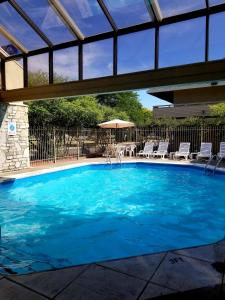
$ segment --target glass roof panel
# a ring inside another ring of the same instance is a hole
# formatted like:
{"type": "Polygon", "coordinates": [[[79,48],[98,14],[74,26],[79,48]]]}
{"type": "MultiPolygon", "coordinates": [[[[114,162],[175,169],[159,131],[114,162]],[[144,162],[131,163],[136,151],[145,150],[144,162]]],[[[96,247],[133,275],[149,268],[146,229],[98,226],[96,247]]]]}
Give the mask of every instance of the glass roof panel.
{"type": "Polygon", "coordinates": [[[212,6],[216,5],[223,4],[225,3],[225,0],[209,0],[209,5],[212,6]]]}
{"type": "Polygon", "coordinates": [[[158,0],[158,1],[163,17],[168,17],[181,14],[186,13],[204,8],[206,8],[206,4],[205,0],[169,0],[171,1],[165,0],[158,0]]]}
{"type": "Polygon", "coordinates": [[[41,30],[43,31],[53,44],[57,44],[73,40],[76,39],[65,25],[60,18],[49,4],[47,0],[17,0],[17,2],[26,13],[41,30]]]}
{"type": "Polygon", "coordinates": [[[54,83],[73,81],[78,80],[78,47],[70,47],[72,48],[68,48],[60,50],[54,51],[53,56],[54,66],[53,64],[54,78],[54,83]]]}
{"type": "Polygon", "coordinates": [[[7,39],[0,33],[0,46],[3,50],[7,52],[8,55],[13,55],[21,53],[19,49],[18,49],[7,39]]]}
{"type": "Polygon", "coordinates": [[[32,86],[47,85],[49,82],[49,58],[48,53],[43,53],[45,54],[41,54],[28,57],[28,86],[32,86]]]}
{"type": "Polygon", "coordinates": [[[119,29],[120,28],[128,27],[134,25],[148,22],[153,20],[153,17],[151,18],[144,0],[104,0],[104,2],[117,25],[119,29]]]}
{"type": "Polygon", "coordinates": [[[206,18],[204,17],[184,21],[162,26],[160,27],[159,36],[159,68],[195,63],[204,61],[205,57],[205,30],[206,18]]]}
{"type": "Polygon", "coordinates": [[[147,70],[155,68],[154,67],[155,41],[155,29],[150,29],[142,31],[124,35],[118,37],[118,73],[120,74],[124,73],[128,73],[147,70]],[[142,47],[139,46],[142,45],[142,47]]]}
{"type": "Polygon", "coordinates": [[[16,11],[8,2],[4,2],[0,4],[0,24],[1,24],[6,28],[8,32],[12,35],[25,47],[29,50],[32,50],[42,48],[47,46],[43,40],[36,33],[16,11]]]}
{"type": "Polygon", "coordinates": [[[86,36],[90,36],[98,34],[104,32],[112,31],[112,29],[107,19],[99,5],[97,1],[98,0],[61,0],[62,5],[63,5],[67,12],[78,26],[83,34],[86,36]]]}
{"type": "Polygon", "coordinates": [[[214,14],[210,16],[209,27],[209,59],[212,60],[221,59],[225,59],[225,41],[224,37],[225,19],[225,12],[221,12],[221,13],[214,14]]]}
{"type": "Polygon", "coordinates": [[[103,40],[86,44],[84,45],[83,50],[83,75],[84,79],[101,77],[108,76],[112,75],[113,71],[113,40],[111,39],[105,39],[107,40],[103,40]]]}

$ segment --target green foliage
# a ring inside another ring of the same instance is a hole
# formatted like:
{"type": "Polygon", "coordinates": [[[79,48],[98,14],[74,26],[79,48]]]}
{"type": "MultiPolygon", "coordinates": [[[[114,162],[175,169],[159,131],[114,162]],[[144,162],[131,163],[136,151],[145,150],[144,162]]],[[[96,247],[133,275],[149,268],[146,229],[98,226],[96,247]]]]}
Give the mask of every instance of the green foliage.
{"type": "Polygon", "coordinates": [[[225,103],[217,103],[219,104],[209,105],[209,107],[211,115],[216,117],[225,118],[225,103]]]}
{"type": "Polygon", "coordinates": [[[122,115],[121,119],[133,121],[136,125],[141,126],[143,126],[148,125],[152,123],[152,111],[143,107],[139,100],[138,95],[136,92],[128,91],[129,92],[124,92],[111,94],[99,95],[96,98],[98,102],[102,105],[104,105],[113,108],[117,111],[118,114],[122,115]],[[125,112],[126,116],[123,115],[125,112]]]}
{"type": "Polygon", "coordinates": [[[132,92],[128,92],[124,93],[120,93],[108,95],[94,96],[85,96],[52,100],[45,100],[28,103],[29,107],[29,118],[31,126],[46,126],[51,125],[55,126],[76,127],[96,127],[98,123],[114,119],[116,118],[135,122],[136,125],[149,125],[152,121],[152,112],[142,106],[138,99],[137,93],[132,92]]]}
{"type": "Polygon", "coordinates": [[[35,72],[29,72],[28,75],[29,81],[28,79],[29,83],[28,81],[29,86],[39,86],[48,84],[49,80],[49,78],[47,77],[49,77],[48,73],[44,72],[40,70],[39,70],[35,72]]]}
{"type": "Polygon", "coordinates": [[[209,105],[210,114],[214,117],[214,124],[216,125],[225,124],[225,103],[217,103],[219,104],[209,105]]]}

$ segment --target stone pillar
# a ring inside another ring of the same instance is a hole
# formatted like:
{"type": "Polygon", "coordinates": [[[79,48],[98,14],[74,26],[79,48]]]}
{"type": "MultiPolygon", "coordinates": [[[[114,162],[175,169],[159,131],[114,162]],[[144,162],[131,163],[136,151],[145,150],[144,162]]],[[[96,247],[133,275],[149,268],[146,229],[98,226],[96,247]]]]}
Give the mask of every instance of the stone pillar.
{"type": "Polygon", "coordinates": [[[29,155],[29,134],[28,130],[29,126],[28,119],[28,107],[21,102],[19,103],[0,103],[0,171],[12,171],[21,169],[26,168],[30,166],[29,155]],[[9,122],[14,122],[16,125],[16,135],[10,135],[8,131],[8,126],[9,122]]]}

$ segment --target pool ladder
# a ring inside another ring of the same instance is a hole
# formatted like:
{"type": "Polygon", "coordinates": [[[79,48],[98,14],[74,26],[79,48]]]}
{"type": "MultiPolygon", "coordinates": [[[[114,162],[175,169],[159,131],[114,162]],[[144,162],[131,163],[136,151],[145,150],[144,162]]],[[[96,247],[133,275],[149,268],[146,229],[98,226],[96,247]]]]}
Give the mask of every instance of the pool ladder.
{"type": "Polygon", "coordinates": [[[210,158],[209,160],[205,166],[205,170],[204,168],[205,174],[211,175],[210,174],[214,175],[217,168],[218,168],[224,157],[221,157],[217,160],[217,155],[213,155],[215,156],[212,156],[211,160],[210,158]],[[213,161],[215,157],[217,161],[216,164],[215,165],[211,165],[215,167],[210,168],[210,163],[213,162],[213,161]]]}
{"type": "Polygon", "coordinates": [[[106,163],[111,164],[112,164],[111,159],[111,158],[110,154],[106,154],[106,163]]]}

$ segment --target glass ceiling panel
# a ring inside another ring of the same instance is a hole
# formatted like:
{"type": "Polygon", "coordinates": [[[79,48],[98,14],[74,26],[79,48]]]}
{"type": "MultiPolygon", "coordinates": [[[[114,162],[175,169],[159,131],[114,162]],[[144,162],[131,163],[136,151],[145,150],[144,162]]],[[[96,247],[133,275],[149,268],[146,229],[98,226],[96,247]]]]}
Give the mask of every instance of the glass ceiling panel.
{"type": "Polygon", "coordinates": [[[219,5],[220,4],[224,4],[225,2],[225,0],[209,0],[209,5],[212,6],[219,5]]]}
{"type": "Polygon", "coordinates": [[[203,62],[205,58],[205,30],[206,18],[204,17],[184,21],[162,26],[160,27],[159,36],[159,68],[181,65],[190,64],[199,62],[203,62]]]}
{"type": "Polygon", "coordinates": [[[150,15],[147,9],[147,7],[144,0],[104,0],[105,4],[107,7],[111,15],[116,23],[118,28],[122,28],[127,27],[134,25],[148,22],[153,20],[153,17],[150,17],[150,15]]]}
{"type": "Polygon", "coordinates": [[[45,43],[36,33],[25,21],[8,2],[4,2],[0,4],[0,24],[1,24],[6,28],[8,32],[12,35],[25,47],[29,50],[32,50],[42,48],[47,46],[45,43]]]}
{"type": "Polygon", "coordinates": [[[209,27],[209,59],[212,60],[221,59],[225,59],[225,41],[224,37],[225,19],[225,12],[220,13],[214,14],[210,16],[209,27]]]}
{"type": "Polygon", "coordinates": [[[60,50],[54,51],[53,55],[53,59],[54,65],[53,64],[54,78],[54,83],[73,81],[78,80],[78,47],[70,47],[72,48],[68,48],[60,50]]]}
{"type": "Polygon", "coordinates": [[[17,0],[17,2],[26,13],[41,30],[43,31],[53,44],[56,44],[74,40],[75,38],[49,4],[47,0],[17,0]]]}
{"type": "Polygon", "coordinates": [[[171,1],[165,0],[158,0],[158,1],[163,17],[168,17],[181,14],[186,13],[204,8],[206,8],[206,4],[205,0],[169,0],[171,1]]]}
{"type": "Polygon", "coordinates": [[[83,50],[83,75],[84,79],[95,78],[100,77],[109,76],[113,74],[113,40],[111,39],[105,39],[107,40],[103,40],[86,44],[84,45],[83,50]]]}
{"type": "Polygon", "coordinates": [[[154,67],[155,41],[155,29],[150,29],[142,31],[120,36],[118,38],[118,74],[135,72],[147,70],[155,68],[154,67]],[[139,46],[142,45],[142,47],[139,46]]]}
{"type": "Polygon", "coordinates": [[[9,54],[7,55],[13,55],[21,53],[19,49],[18,49],[7,39],[0,33],[0,47],[5,51],[9,54]]]}
{"type": "Polygon", "coordinates": [[[61,0],[62,5],[63,5],[67,12],[78,26],[83,34],[86,36],[90,36],[98,34],[104,32],[112,31],[112,29],[108,21],[98,3],[97,0],[61,0]]]}

